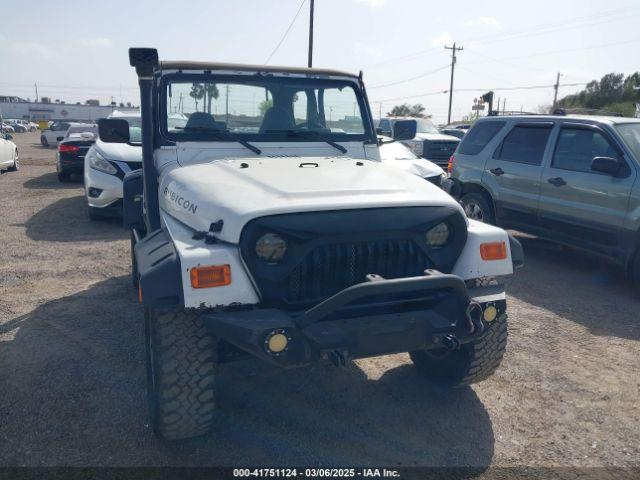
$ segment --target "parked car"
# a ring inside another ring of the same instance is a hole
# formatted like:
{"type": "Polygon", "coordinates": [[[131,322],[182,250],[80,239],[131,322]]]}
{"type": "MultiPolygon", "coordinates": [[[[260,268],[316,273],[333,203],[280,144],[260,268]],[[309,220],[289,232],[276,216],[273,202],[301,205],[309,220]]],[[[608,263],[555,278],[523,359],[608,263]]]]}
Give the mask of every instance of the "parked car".
{"type": "Polygon", "coordinates": [[[84,174],[85,192],[88,206],[89,216],[92,220],[97,220],[107,217],[120,216],[122,212],[123,180],[126,173],[141,168],[142,155],[141,142],[141,118],[139,113],[134,114],[115,111],[108,117],[126,120],[129,125],[130,143],[107,143],[98,139],[85,155],[84,174]]]}
{"type": "Polygon", "coordinates": [[[381,119],[378,126],[378,132],[383,135],[389,136],[393,136],[393,125],[399,120],[411,120],[416,122],[416,136],[414,139],[402,142],[406,145],[417,155],[433,162],[442,167],[446,167],[448,160],[455,150],[461,139],[453,136],[441,134],[433,123],[429,119],[414,118],[390,117],[381,119]]]}
{"type": "Polygon", "coordinates": [[[53,146],[57,146],[58,142],[62,141],[68,129],[72,126],[82,126],[86,125],[85,123],[75,122],[58,121],[54,121],[49,127],[49,128],[42,131],[41,136],[41,144],[46,147],[53,146]]]}
{"type": "Polygon", "coordinates": [[[405,145],[398,141],[392,142],[390,137],[379,137],[382,142],[379,148],[380,156],[383,163],[396,167],[425,179],[437,186],[440,186],[442,180],[445,176],[445,171],[436,164],[416,155],[405,145]]]}
{"type": "Polygon", "coordinates": [[[17,171],[19,168],[19,160],[17,147],[13,141],[13,137],[9,133],[0,134],[0,170],[17,171]]]}
{"type": "Polygon", "coordinates": [[[24,125],[21,121],[14,119],[5,119],[5,122],[9,124],[14,130],[15,133],[24,133],[28,131],[28,126],[24,125]]]}
{"type": "Polygon", "coordinates": [[[15,133],[15,131],[13,127],[10,124],[3,122],[0,124],[2,134],[3,133],[15,133]]]}
{"type": "Polygon", "coordinates": [[[562,243],[575,246],[602,254],[624,266],[640,283],[640,120],[631,118],[582,116],[512,116],[508,117],[489,117],[479,120],[465,137],[450,162],[451,179],[445,182],[446,189],[459,198],[468,217],[507,228],[512,228],[562,243]]]}
{"type": "Polygon", "coordinates": [[[84,161],[86,154],[92,145],[94,144],[98,134],[97,125],[93,124],[88,124],[85,126],[75,126],[68,129],[64,139],[58,145],[58,150],[56,154],[56,169],[59,181],[64,182],[68,182],[72,174],[82,174],[84,171],[84,161]]]}
{"type": "Polygon", "coordinates": [[[439,128],[439,132],[445,135],[453,136],[459,139],[463,138],[467,131],[462,129],[445,127],[440,129],[439,128]]]}

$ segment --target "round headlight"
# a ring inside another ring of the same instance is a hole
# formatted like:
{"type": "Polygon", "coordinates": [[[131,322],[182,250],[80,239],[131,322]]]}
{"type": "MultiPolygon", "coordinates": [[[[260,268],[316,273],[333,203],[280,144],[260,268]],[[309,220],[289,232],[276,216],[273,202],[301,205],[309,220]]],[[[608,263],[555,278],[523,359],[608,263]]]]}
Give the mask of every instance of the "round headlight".
{"type": "Polygon", "coordinates": [[[286,241],[279,235],[274,233],[266,233],[257,240],[255,249],[257,255],[260,259],[269,263],[277,263],[281,261],[285,254],[287,249],[286,241]]]}
{"type": "Polygon", "coordinates": [[[431,229],[426,233],[426,241],[429,246],[434,247],[439,247],[444,246],[447,242],[449,238],[450,232],[449,226],[444,221],[431,229]]]}

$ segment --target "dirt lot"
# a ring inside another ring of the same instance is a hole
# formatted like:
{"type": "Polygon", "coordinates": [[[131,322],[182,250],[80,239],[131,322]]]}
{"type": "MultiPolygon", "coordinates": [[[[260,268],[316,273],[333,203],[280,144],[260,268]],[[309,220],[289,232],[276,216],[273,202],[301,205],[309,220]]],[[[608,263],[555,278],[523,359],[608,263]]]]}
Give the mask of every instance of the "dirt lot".
{"type": "Polygon", "coordinates": [[[586,255],[523,237],[527,264],[509,284],[510,318],[508,352],[496,376],[479,385],[451,392],[426,386],[415,373],[406,354],[359,361],[341,370],[329,365],[284,372],[250,361],[224,367],[214,436],[167,446],[155,439],[147,424],[144,378],[142,313],[129,282],[129,240],[117,222],[89,222],[81,183],[59,184],[54,171],[55,150],[39,147],[37,134],[15,135],[22,159],[22,170],[0,176],[0,466],[266,465],[335,465],[566,466],[640,466],[640,296],[624,280],[620,271],[586,255]]]}

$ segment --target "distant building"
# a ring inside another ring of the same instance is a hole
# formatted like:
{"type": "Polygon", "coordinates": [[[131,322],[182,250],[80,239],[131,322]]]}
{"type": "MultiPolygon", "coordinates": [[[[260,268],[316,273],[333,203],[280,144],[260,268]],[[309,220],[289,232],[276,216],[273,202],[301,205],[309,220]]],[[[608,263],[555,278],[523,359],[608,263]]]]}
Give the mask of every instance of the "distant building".
{"type": "MultiPolygon", "coordinates": [[[[40,102],[30,102],[21,98],[12,96],[0,96],[0,117],[22,119],[33,121],[66,120],[77,120],[88,121],[95,120],[106,117],[115,109],[115,106],[107,105],[103,106],[95,105],[90,105],[55,103],[51,103],[49,98],[48,103],[40,102]]],[[[138,112],[139,108],[127,108],[117,107],[121,111],[129,111],[138,112]]]]}

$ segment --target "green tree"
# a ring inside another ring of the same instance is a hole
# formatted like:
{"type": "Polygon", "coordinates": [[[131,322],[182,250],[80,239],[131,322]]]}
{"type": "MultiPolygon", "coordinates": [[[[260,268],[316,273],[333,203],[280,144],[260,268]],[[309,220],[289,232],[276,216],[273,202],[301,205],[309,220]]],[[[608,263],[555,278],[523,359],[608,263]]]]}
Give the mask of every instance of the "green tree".
{"type": "Polygon", "coordinates": [[[426,108],[422,104],[418,104],[410,105],[406,103],[405,104],[399,105],[394,106],[391,111],[387,113],[388,116],[397,117],[407,117],[424,118],[426,117],[425,112],[426,108]]]}
{"type": "Polygon", "coordinates": [[[189,95],[195,100],[196,106],[196,112],[197,110],[198,100],[203,100],[203,111],[205,111],[204,106],[206,104],[206,112],[211,114],[211,108],[212,100],[219,97],[219,92],[216,84],[210,83],[205,84],[197,83],[193,83],[189,95]]]}
{"type": "Polygon", "coordinates": [[[622,74],[616,73],[610,73],[605,75],[599,80],[593,80],[586,85],[585,89],[575,94],[565,96],[558,101],[558,106],[563,108],[574,109],[604,110],[619,113],[623,115],[628,116],[635,112],[635,103],[640,101],[640,90],[636,89],[640,86],[640,71],[626,77],[622,74]]]}
{"type": "Polygon", "coordinates": [[[270,99],[262,101],[259,105],[259,111],[261,116],[264,116],[267,110],[273,106],[273,100],[271,99],[270,99]]]}

